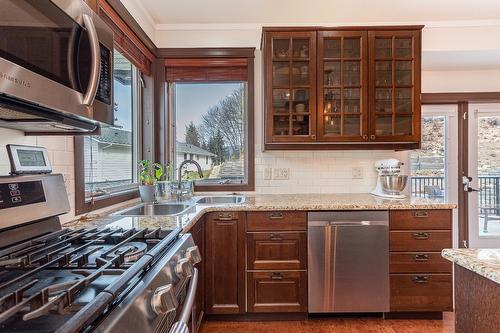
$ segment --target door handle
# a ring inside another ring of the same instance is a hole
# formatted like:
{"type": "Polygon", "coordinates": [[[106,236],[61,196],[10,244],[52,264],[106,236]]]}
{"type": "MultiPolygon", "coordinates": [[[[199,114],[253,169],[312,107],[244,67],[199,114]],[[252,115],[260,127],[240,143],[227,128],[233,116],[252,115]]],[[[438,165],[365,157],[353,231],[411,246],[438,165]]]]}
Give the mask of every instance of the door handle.
{"type": "Polygon", "coordinates": [[[429,232],[416,232],[418,233],[413,233],[412,235],[415,240],[427,240],[429,238],[430,234],[429,232]]]}
{"type": "Polygon", "coordinates": [[[283,236],[280,234],[274,234],[274,233],[270,235],[270,240],[277,241],[281,241],[283,240],[283,236]]]}
{"type": "Polygon", "coordinates": [[[428,283],[428,277],[426,276],[416,276],[412,278],[415,283],[420,283],[420,284],[424,283],[428,283]]]}
{"type": "Polygon", "coordinates": [[[425,218],[429,217],[429,212],[425,211],[418,211],[414,212],[413,216],[417,218],[425,218]]]}
{"type": "Polygon", "coordinates": [[[276,220],[279,219],[283,219],[283,213],[279,212],[274,212],[269,214],[269,218],[272,219],[276,220]]]}
{"type": "Polygon", "coordinates": [[[95,26],[91,17],[87,14],[82,14],[82,19],[85,27],[87,31],[90,44],[91,64],[89,81],[83,99],[82,104],[88,106],[92,106],[95,97],[97,92],[99,82],[100,72],[100,65],[101,61],[100,54],[100,48],[99,44],[98,37],[95,26]]]}
{"type": "Polygon", "coordinates": [[[425,254],[416,254],[414,257],[414,259],[415,261],[424,262],[429,260],[429,255],[425,254]]]}
{"type": "Polygon", "coordinates": [[[282,280],[284,276],[283,273],[279,272],[273,272],[270,274],[270,278],[274,280],[282,280]]]}

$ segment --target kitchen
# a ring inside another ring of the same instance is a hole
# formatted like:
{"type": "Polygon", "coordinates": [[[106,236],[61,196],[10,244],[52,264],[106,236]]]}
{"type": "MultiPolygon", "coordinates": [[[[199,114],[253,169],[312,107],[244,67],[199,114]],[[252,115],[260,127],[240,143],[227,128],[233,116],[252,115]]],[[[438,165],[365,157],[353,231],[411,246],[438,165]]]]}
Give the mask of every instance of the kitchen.
{"type": "Polygon", "coordinates": [[[237,3],[225,1],[175,3],[151,0],[1,0],[0,33],[0,326],[2,332],[223,332],[323,331],[328,332],[496,332],[500,330],[500,185],[497,134],[500,109],[499,5],[491,1],[430,3],[383,1],[372,3],[254,1],[237,3]]]}

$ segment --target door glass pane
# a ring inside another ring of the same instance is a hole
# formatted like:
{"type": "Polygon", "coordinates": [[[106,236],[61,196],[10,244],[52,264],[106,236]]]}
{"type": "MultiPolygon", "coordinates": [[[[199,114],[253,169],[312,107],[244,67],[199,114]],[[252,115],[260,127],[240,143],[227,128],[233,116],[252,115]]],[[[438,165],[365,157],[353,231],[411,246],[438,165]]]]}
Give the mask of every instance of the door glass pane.
{"type": "Polygon", "coordinates": [[[309,39],[293,39],[293,58],[309,58],[309,39]]]}
{"type": "Polygon", "coordinates": [[[412,38],[395,38],[394,45],[394,49],[395,57],[398,58],[411,58],[412,56],[412,38]]]}
{"type": "Polygon", "coordinates": [[[401,85],[406,86],[412,85],[412,61],[396,61],[395,64],[395,80],[396,80],[395,84],[401,86],[401,85]]]}
{"type": "Polygon", "coordinates": [[[302,113],[309,113],[309,90],[307,89],[294,89],[292,92],[292,112],[304,114],[302,113]]]}
{"type": "Polygon", "coordinates": [[[360,58],[360,45],[361,45],[359,36],[355,38],[345,38],[344,41],[343,57],[346,58],[360,58]]]}
{"type": "Polygon", "coordinates": [[[341,56],[341,43],[340,39],[325,39],[324,42],[324,58],[340,58],[341,56]]]}
{"type": "Polygon", "coordinates": [[[375,54],[376,58],[388,58],[392,57],[392,38],[376,38],[375,43],[375,54]]]}
{"type": "Polygon", "coordinates": [[[287,62],[275,61],[273,63],[273,86],[281,87],[289,85],[290,78],[289,67],[289,63],[287,62]]]}
{"type": "Polygon", "coordinates": [[[341,82],[341,65],[340,61],[336,61],[334,62],[325,62],[324,67],[324,85],[329,86],[339,86],[341,82]]]}
{"type": "Polygon", "coordinates": [[[412,111],[412,88],[396,88],[395,91],[395,101],[396,113],[411,113],[412,111]]]}
{"type": "Polygon", "coordinates": [[[293,62],[292,65],[292,85],[308,85],[309,83],[309,63],[307,62],[293,62]]]}
{"type": "Polygon", "coordinates": [[[375,95],[376,99],[376,112],[379,113],[392,113],[392,89],[381,88],[377,88],[376,91],[375,95]]]}
{"type": "Polygon", "coordinates": [[[411,151],[410,159],[411,163],[411,193],[413,197],[417,197],[439,199],[443,199],[449,195],[446,192],[446,148],[447,118],[444,116],[427,116],[422,118],[422,130],[421,149],[411,151]]]}
{"type": "Polygon", "coordinates": [[[279,59],[284,59],[289,58],[290,52],[289,53],[290,46],[290,42],[288,38],[286,39],[278,39],[274,38],[272,42],[273,46],[273,57],[279,59]]]}
{"type": "Polygon", "coordinates": [[[345,88],[344,91],[344,113],[359,113],[360,111],[360,89],[358,88],[345,88]]]}
{"type": "Polygon", "coordinates": [[[325,115],[323,119],[324,122],[325,134],[330,135],[339,135],[341,134],[340,125],[340,117],[336,115],[331,116],[327,115],[325,115]]]}
{"type": "Polygon", "coordinates": [[[390,61],[376,61],[375,66],[376,72],[375,74],[376,86],[391,86],[392,84],[392,62],[390,61]]]}
{"type": "Polygon", "coordinates": [[[344,79],[343,85],[346,86],[359,86],[360,84],[360,62],[356,61],[346,61],[343,63],[344,79]]]}
{"type": "Polygon", "coordinates": [[[477,170],[479,195],[478,196],[479,235],[480,236],[500,236],[500,143],[498,139],[500,136],[500,117],[486,116],[479,116],[476,123],[477,129],[477,170]]]}
{"type": "Polygon", "coordinates": [[[295,135],[309,135],[309,115],[296,115],[292,116],[292,134],[295,135]]]}
{"type": "Polygon", "coordinates": [[[279,116],[275,115],[273,118],[274,122],[273,127],[274,135],[289,135],[289,116],[285,115],[281,115],[279,116]]]}
{"type": "Polygon", "coordinates": [[[273,89],[273,107],[274,113],[288,113],[289,111],[290,91],[287,89],[273,89]]]}
{"type": "Polygon", "coordinates": [[[358,116],[354,116],[350,115],[345,117],[344,116],[344,120],[343,127],[344,125],[343,131],[343,135],[346,136],[360,136],[361,134],[360,117],[358,116]]]}
{"type": "Polygon", "coordinates": [[[394,135],[409,135],[413,134],[413,117],[411,116],[402,116],[400,115],[395,118],[394,127],[394,135]]]}
{"type": "Polygon", "coordinates": [[[377,116],[376,121],[376,126],[375,133],[377,136],[381,136],[392,135],[392,116],[377,116]]]}
{"type": "Polygon", "coordinates": [[[340,113],[341,102],[340,89],[325,89],[324,92],[324,108],[323,112],[326,113],[340,113]]]}

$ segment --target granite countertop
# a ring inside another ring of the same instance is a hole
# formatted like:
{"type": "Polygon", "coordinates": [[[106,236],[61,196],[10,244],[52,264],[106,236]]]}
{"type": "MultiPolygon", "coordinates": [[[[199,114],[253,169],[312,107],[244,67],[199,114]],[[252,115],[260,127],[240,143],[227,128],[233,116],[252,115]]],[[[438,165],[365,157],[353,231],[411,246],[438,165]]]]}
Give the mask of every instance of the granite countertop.
{"type": "MultiPolygon", "coordinates": [[[[203,205],[196,205],[180,215],[174,216],[120,216],[105,214],[95,216],[89,215],[85,218],[67,223],[63,226],[71,228],[92,227],[102,227],[107,226],[129,228],[168,228],[181,227],[186,233],[204,213],[216,211],[256,211],[289,210],[313,211],[318,210],[377,210],[400,209],[454,209],[457,205],[429,199],[417,199],[391,200],[385,199],[368,194],[268,194],[261,195],[251,194],[245,196],[245,202],[241,204],[203,205]]],[[[124,206],[118,210],[128,208],[124,206]]]]}
{"type": "Polygon", "coordinates": [[[500,284],[500,249],[444,249],[442,252],[442,256],[446,259],[455,263],[488,279],[500,284]]]}

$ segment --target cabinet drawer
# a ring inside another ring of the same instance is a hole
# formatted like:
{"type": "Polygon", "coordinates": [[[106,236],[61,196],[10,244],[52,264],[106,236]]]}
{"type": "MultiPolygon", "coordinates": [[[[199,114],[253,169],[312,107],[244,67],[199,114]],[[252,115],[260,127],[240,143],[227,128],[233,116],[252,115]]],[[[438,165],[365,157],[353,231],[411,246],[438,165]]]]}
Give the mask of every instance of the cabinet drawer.
{"type": "Polygon", "coordinates": [[[452,278],[451,274],[391,274],[390,278],[391,294],[391,311],[410,311],[452,311],[452,278]]]}
{"type": "Polygon", "coordinates": [[[452,269],[452,263],[442,257],[440,252],[391,252],[390,257],[390,272],[393,273],[451,273],[452,269]]]}
{"type": "Polygon", "coordinates": [[[410,252],[419,251],[440,251],[444,248],[452,248],[452,238],[451,231],[435,230],[414,230],[412,231],[390,231],[390,251],[412,251],[410,252]]]}
{"type": "Polygon", "coordinates": [[[307,221],[306,212],[282,211],[270,211],[266,212],[251,212],[247,213],[247,231],[255,231],[292,230],[305,231],[307,226],[307,221]]]}
{"type": "Polygon", "coordinates": [[[264,272],[248,272],[248,304],[247,306],[248,312],[307,312],[307,277],[305,271],[268,271],[264,272]]]}
{"type": "Polygon", "coordinates": [[[263,233],[247,233],[247,244],[248,270],[268,269],[289,270],[305,269],[307,257],[306,232],[267,232],[263,233]]]}
{"type": "Polygon", "coordinates": [[[211,212],[213,213],[209,213],[207,218],[212,221],[218,221],[222,222],[227,221],[232,221],[240,219],[240,213],[238,212],[211,212]]]}
{"type": "Polygon", "coordinates": [[[390,230],[409,230],[432,229],[452,229],[452,210],[390,210],[390,230]]]}

